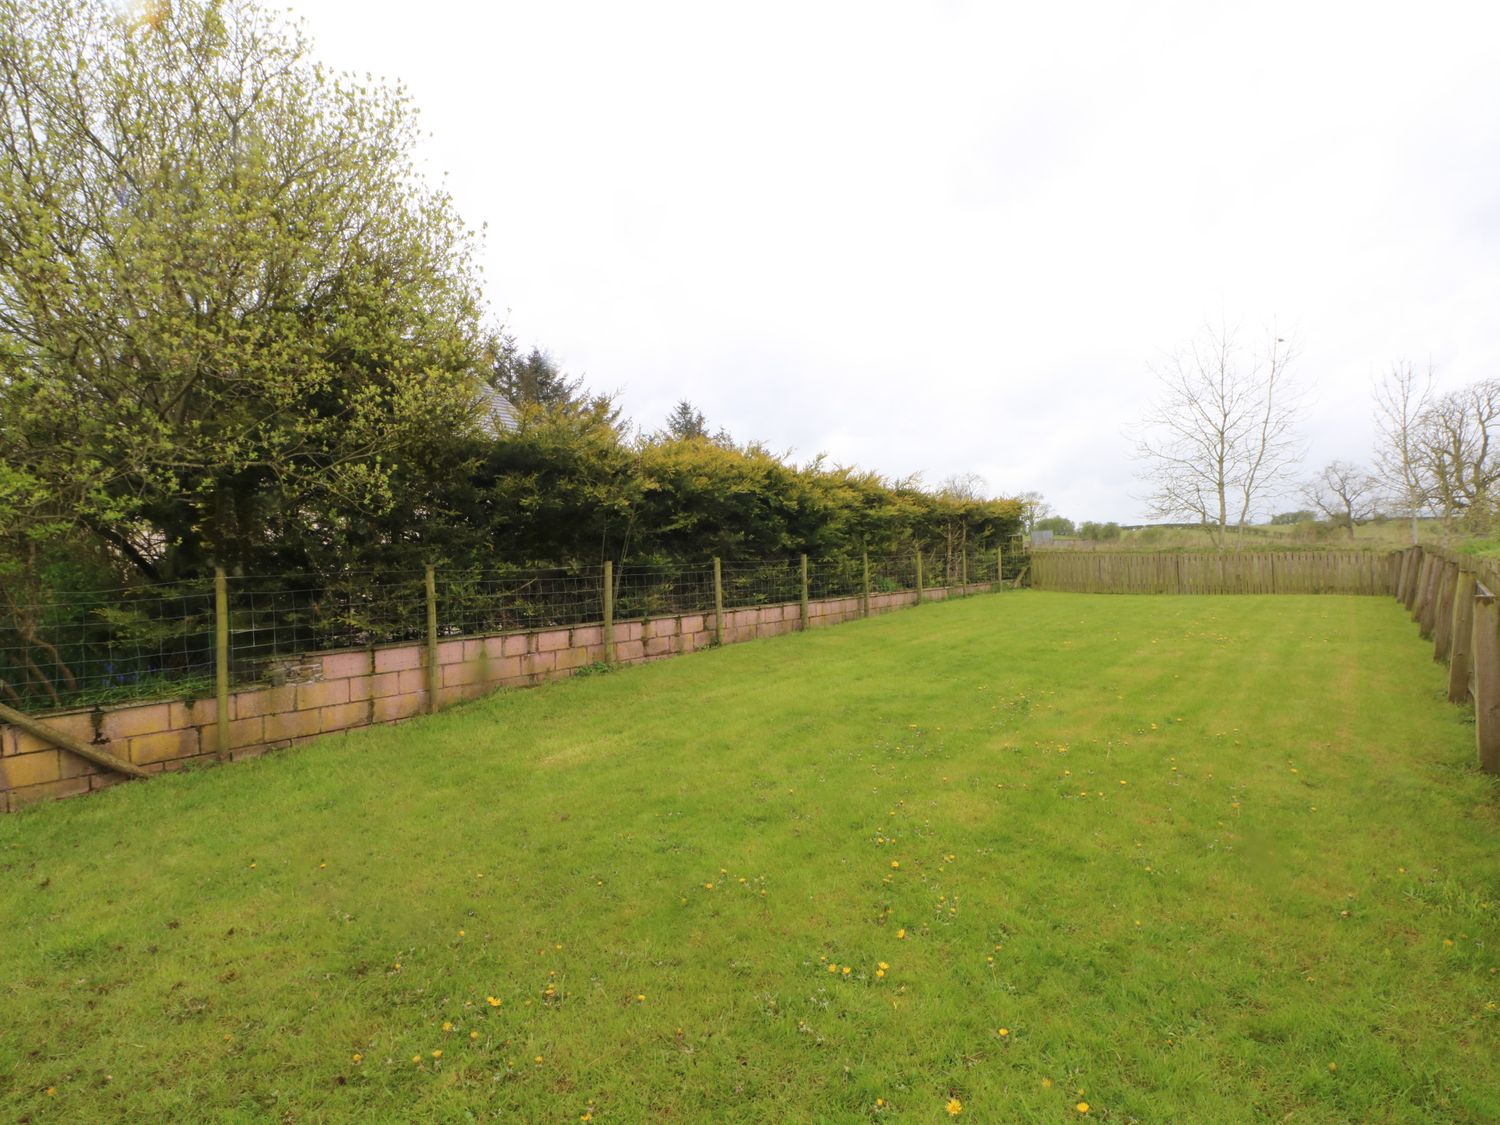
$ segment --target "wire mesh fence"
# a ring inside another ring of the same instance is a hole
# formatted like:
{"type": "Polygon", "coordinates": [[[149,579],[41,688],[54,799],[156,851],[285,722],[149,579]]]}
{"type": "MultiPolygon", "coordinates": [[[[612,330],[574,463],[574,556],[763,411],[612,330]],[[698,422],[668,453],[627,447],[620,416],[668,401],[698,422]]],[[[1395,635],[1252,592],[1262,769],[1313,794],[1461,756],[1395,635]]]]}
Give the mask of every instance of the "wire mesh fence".
{"type": "MultiPolygon", "coordinates": [[[[0,602],[0,699],[22,710],[42,710],[168,695],[201,697],[212,693],[216,668],[214,583],[209,581],[82,592],[28,602],[8,593],[0,602]]],[[[279,668],[312,653],[421,641],[427,636],[428,604],[425,574],[349,573],[313,576],[234,576],[225,581],[230,681],[237,684],[275,680],[279,668]]],[[[446,638],[595,624],[605,615],[604,566],[436,571],[434,607],[437,635],[446,638]]],[[[614,567],[610,591],[615,621],[714,611],[716,596],[714,566],[709,563],[634,565],[614,567]]],[[[918,586],[918,558],[911,555],[808,560],[805,595],[811,600],[910,591],[918,586]]],[[[802,559],[723,560],[719,593],[725,610],[797,602],[804,595],[802,559]]],[[[1024,555],[991,553],[930,554],[921,561],[922,584],[929,587],[1015,578],[1026,566],[1024,555]]]]}
{"type": "Polygon", "coordinates": [[[213,586],[192,583],[78,592],[62,597],[22,601],[9,594],[0,603],[0,699],[21,710],[34,710],[139,697],[211,682],[214,666],[213,586]]]}

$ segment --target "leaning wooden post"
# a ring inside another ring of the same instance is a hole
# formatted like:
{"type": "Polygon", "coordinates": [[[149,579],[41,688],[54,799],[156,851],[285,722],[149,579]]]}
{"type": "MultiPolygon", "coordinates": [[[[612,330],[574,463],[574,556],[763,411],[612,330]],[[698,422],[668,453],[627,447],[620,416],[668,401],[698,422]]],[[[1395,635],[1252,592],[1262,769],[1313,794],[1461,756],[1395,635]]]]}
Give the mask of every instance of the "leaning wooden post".
{"type": "Polygon", "coordinates": [[[715,608],[714,629],[714,644],[723,645],[723,591],[721,561],[719,557],[713,558],[714,604],[715,608]]]}
{"type": "Polygon", "coordinates": [[[227,587],[227,578],[224,568],[216,566],[214,574],[215,608],[216,745],[215,754],[220,761],[227,760],[230,751],[229,676],[230,669],[229,618],[227,587]]]}
{"type": "Polygon", "coordinates": [[[1500,773],[1500,609],[1493,594],[1487,589],[1480,587],[1474,604],[1472,657],[1474,666],[1474,704],[1477,754],[1480,768],[1488,773],[1500,773]]]}
{"type": "Polygon", "coordinates": [[[0,722],[12,725],[51,745],[68,751],[80,757],[130,777],[144,780],[150,776],[144,769],[111,753],[99,746],[83,742],[63,732],[57,731],[44,723],[0,703],[0,722]]]}
{"type": "Polygon", "coordinates": [[[916,604],[920,605],[923,601],[923,566],[922,553],[919,547],[916,553],[916,604]]]}
{"type": "Polygon", "coordinates": [[[870,573],[868,553],[866,549],[862,554],[863,569],[862,592],[862,616],[868,618],[870,614],[870,573]]]}
{"type": "Polygon", "coordinates": [[[605,560],[603,566],[603,581],[602,610],[603,614],[602,635],[604,662],[609,665],[615,663],[613,565],[612,560],[605,560]]]}
{"type": "Polygon", "coordinates": [[[1451,649],[1453,608],[1458,568],[1457,564],[1448,560],[1443,565],[1440,576],[1433,633],[1434,639],[1434,661],[1443,662],[1447,660],[1451,649]]]}
{"type": "Polygon", "coordinates": [[[1452,610],[1451,637],[1452,642],[1449,657],[1448,700],[1456,704],[1464,704],[1470,700],[1470,679],[1472,668],[1472,654],[1474,607],[1476,582],[1473,574],[1460,569],[1455,585],[1452,610]]]}
{"type": "Polygon", "coordinates": [[[438,688],[440,675],[438,657],[437,607],[435,583],[435,567],[428,564],[425,568],[426,625],[427,669],[426,667],[427,707],[428,713],[436,713],[438,706],[438,688]]]}
{"type": "Polygon", "coordinates": [[[800,585],[799,608],[800,630],[807,631],[809,623],[809,579],[808,558],[805,553],[800,556],[800,585]]]}

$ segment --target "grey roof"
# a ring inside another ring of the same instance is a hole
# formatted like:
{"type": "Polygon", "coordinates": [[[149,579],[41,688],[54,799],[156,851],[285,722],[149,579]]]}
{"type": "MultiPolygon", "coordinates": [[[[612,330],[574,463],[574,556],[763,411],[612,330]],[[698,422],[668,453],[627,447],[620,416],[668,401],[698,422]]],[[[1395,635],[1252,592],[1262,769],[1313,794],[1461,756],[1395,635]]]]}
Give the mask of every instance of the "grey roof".
{"type": "Polygon", "coordinates": [[[520,418],[513,405],[493,387],[484,384],[480,390],[481,410],[487,415],[485,422],[488,429],[497,436],[507,432],[514,432],[520,428],[520,418]]]}

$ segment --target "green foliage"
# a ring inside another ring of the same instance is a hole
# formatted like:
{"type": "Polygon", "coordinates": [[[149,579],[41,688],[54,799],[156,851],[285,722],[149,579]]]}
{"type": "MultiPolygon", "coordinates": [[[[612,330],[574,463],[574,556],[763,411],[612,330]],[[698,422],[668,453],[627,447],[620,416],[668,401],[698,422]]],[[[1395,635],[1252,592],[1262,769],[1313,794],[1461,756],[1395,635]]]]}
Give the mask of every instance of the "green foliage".
{"type": "Polygon", "coordinates": [[[362,85],[311,62],[299,31],[248,6],[193,0],[157,6],[132,26],[107,2],[0,0],[0,415],[6,422],[4,491],[24,496],[28,513],[102,537],[154,577],[194,573],[211,557],[235,566],[257,563],[294,529],[390,511],[398,461],[470,425],[481,334],[471,238],[443,196],[420,185],[407,158],[416,138],[415,115],[403,91],[362,85]],[[149,524],[154,546],[142,552],[126,529],[149,524]]]}
{"type": "Polygon", "coordinates": [[[1296,510],[1298,511],[1285,512],[1274,515],[1269,523],[1274,526],[1293,525],[1316,519],[1316,513],[1310,510],[1296,510]]]}
{"type": "Polygon", "coordinates": [[[1035,521],[1035,530],[1050,531],[1059,536],[1072,536],[1076,534],[1076,529],[1073,520],[1060,516],[1053,516],[1035,521]]]}
{"type": "Polygon", "coordinates": [[[1115,541],[1121,539],[1121,529],[1118,523],[1114,522],[1101,523],[1093,521],[1085,521],[1078,526],[1077,533],[1080,538],[1100,542],[1115,541]]]}

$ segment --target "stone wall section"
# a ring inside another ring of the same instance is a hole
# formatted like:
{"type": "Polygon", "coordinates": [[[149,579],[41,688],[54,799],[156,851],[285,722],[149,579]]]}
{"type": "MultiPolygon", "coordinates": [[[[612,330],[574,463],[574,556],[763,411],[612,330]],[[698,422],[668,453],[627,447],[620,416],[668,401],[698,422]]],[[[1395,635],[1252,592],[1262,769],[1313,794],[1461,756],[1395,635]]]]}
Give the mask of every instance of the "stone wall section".
{"type": "MultiPolygon", "coordinates": [[[[236,761],[340,731],[413,717],[427,711],[426,652],[420,643],[302,655],[287,683],[246,686],[231,694],[228,756],[236,761]]],[[[438,707],[475,698],[501,688],[529,686],[570,675],[604,659],[603,626],[592,625],[443,640],[438,644],[438,707]]],[[[62,732],[100,746],[152,773],[179,769],[194,760],[213,759],[218,749],[215,699],[165,701],[61,712],[37,717],[62,732]]],[[[27,804],[83,794],[126,779],[8,725],[0,724],[0,814],[27,804]]],[[[715,616],[710,612],[615,622],[616,662],[626,664],[659,660],[712,646],[715,616]]],[[[723,642],[729,644],[797,631],[801,616],[798,602],[724,611],[723,642]]],[[[808,628],[825,627],[860,617],[862,599],[857,596],[809,601],[808,628]]],[[[871,594],[872,616],[915,604],[914,591],[871,594]]],[[[950,591],[938,587],[923,592],[925,600],[942,601],[950,591]]],[[[972,584],[965,593],[988,592],[990,584],[972,584]]]]}

